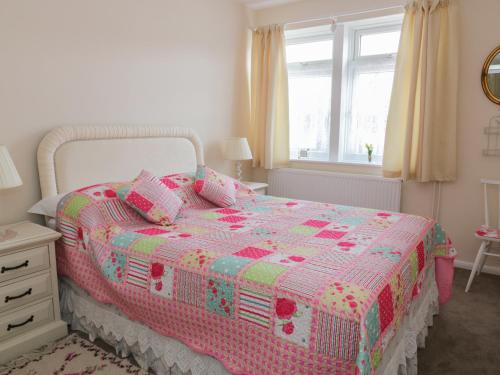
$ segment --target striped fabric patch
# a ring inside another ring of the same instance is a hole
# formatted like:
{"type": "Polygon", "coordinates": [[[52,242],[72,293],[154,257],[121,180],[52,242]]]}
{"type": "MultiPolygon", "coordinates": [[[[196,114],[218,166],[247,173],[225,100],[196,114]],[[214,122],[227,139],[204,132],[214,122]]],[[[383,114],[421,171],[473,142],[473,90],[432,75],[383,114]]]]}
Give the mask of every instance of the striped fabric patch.
{"type": "Polygon", "coordinates": [[[239,319],[252,323],[264,328],[270,328],[271,295],[264,293],[241,287],[240,292],[239,319]]]}
{"type": "MultiPolygon", "coordinates": [[[[302,266],[298,272],[289,272],[280,282],[280,286],[282,289],[307,298],[313,298],[318,290],[318,286],[323,282],[326,282],[331,276],[322,272],[319,272],[315,270],[306,269],[302,266]]],[[[297,270],[300,268],[294,268],[297,270]]]]}
{"type": "Polygon", "coordinates": [[[63,236],[62,235],[62,240],[64,244],[70,247],[76,247],[78,242],[78,232],[76,227],[72,223],[61,218],[59,224],[59,228],[63,236]]]}
{"type": "Polygon", "coordinates": [[[186,303],[199,307],[203,306],[202,289],[202,276],[194,273],[182,270],[179,270],[177,276],[177,300],[186,303]]]}
{"type": "Polygon", "coordinates": [[[127,283],[131,285],[145,289],[147,289],[148,281],[148,277],[149,265],[147,261],[137,257],[129,256],[129,268],[127,278],[127,283]]]}
{"type": "Polygon", "coordinates": [[[348,361],[355,360],[358,353],[360,323],[322,312],[319,315],[316,346],[316,352],[333,357],[348,361]]]}
{"type": "Polygon", "coordinates": [[[103,206],[105,210],[108,214],[113,220],[118,222],[129,221],[130,219],[129,215],[128,214],[121,201],[114,199],[112,200],[108,200],[103,202],[103,206]]]}

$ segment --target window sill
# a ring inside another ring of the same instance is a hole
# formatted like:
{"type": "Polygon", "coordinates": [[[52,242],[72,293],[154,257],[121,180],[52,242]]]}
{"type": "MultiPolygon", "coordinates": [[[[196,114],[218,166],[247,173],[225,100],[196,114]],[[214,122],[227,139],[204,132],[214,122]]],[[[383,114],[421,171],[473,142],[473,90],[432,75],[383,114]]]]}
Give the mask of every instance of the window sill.
{"type": "Polygon", "coordinates": [[[319,160],[297,159],[292,159],[291,158],[290,163],[305,163],[318,164],[329,165],[336,166],[334,165],[347,166],[361,167],[374,168],[381,169],[383,165],[374,163],[352,162],[348,162],[338,161],[336,162],[319,160]]]}
{"type": "Polygon", "coordinates": [[[382,165],[361,163],[343,162],[320,161],[306,160],[290,160],[290,168],[306,169],[327,171],[349,173],[382,176],[382,165]]]}

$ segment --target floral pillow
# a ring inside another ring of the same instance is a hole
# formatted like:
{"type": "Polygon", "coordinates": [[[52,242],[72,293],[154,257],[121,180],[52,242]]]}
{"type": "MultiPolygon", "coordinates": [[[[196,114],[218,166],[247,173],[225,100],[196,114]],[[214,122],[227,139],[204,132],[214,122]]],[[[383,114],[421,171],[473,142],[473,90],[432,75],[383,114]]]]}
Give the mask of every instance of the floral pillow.
{"type": "Polygon", "coordinates": [[[163,225],[169,225],[173,223],[183,203],[181,199],[174,193],[165,187],[161,180],[149,172],[143,170],[139,176],[133,181],[129,188],[119,192],[120,199],[122,200],[147,220],[153,223],[163,225]]]}
{"type": "Polygon", "coordinates": [[[237,182],[230,177],[219,173],[205,166],[198,166],[195,178],[194,189],[199,195],[220,207],[226,207],[232,205],[236,202],[236,194],[238,186],[237,182]]]}

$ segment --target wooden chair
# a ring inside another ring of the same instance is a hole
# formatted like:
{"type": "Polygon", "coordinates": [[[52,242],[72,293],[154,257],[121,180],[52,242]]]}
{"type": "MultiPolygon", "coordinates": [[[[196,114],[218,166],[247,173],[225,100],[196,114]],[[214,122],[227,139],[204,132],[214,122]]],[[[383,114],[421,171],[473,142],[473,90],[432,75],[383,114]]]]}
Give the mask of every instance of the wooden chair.
{"type": "Polygon", "coordinates": [[[475,276],[480,274],[485,263],[487,256],[491,256],[500,257],[500,254],[497,254],[490,252],[493,243],[500,243],[500,181],[496,180],[481,179],[481,183],[483,184],[484,192],[484,200],[485,224],[479,227],[476,231],[475,236],[482,241],[476,257],[473,266],[465,291],[468,292],[475,276]],[[490,226],[488,191],[488,185],[494,185],[498,193],[498,226],[490,226]]]}

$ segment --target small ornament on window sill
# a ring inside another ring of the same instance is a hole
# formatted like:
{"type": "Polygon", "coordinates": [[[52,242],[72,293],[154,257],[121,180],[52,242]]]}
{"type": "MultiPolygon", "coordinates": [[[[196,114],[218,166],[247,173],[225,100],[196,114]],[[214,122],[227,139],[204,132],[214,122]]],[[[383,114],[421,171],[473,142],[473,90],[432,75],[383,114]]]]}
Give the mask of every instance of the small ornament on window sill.
{"type": "Polygon", "coordinates": [[[309,156],[309,148],[305,149],[300,149],[299,152],[299,159],[307,159],[309,156]]]}
{"type": "Polygon", "coordinates": [[[373,147],[374,149],[373,144],[365,144],[365,146],[367,150],[368,158],[368,162],[372,163],[373,147]]]}

